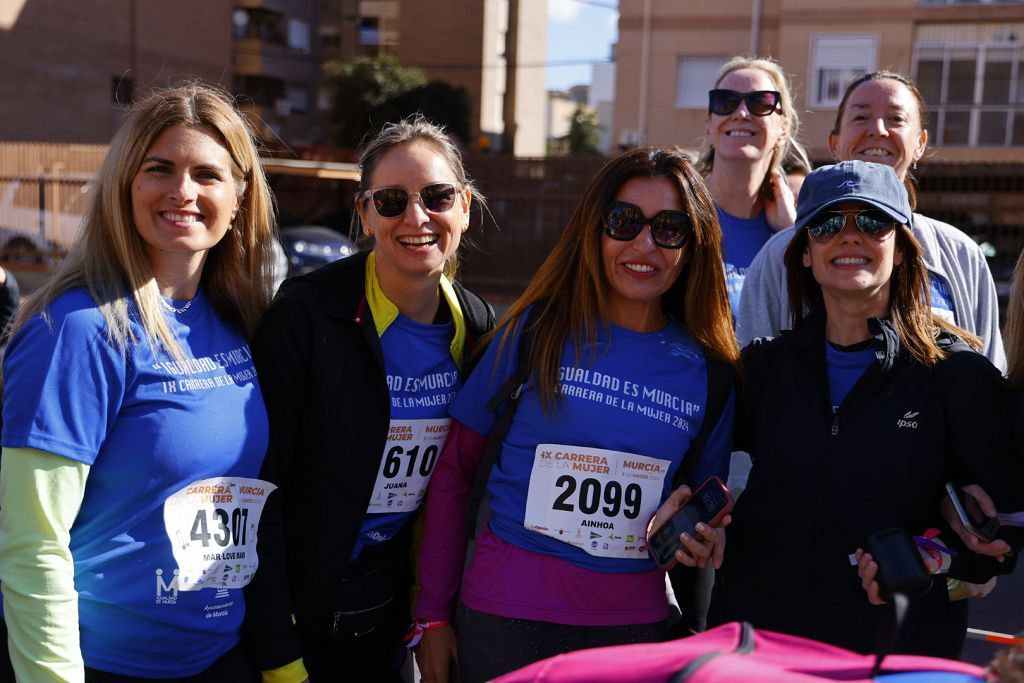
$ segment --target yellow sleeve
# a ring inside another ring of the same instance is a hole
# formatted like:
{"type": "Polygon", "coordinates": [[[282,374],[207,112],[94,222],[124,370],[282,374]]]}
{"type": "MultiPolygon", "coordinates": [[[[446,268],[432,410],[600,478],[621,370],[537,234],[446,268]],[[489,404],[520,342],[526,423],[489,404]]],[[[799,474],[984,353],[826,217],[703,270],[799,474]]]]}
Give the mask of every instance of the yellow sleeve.
{"type": "Polygon", "coordinates": [[[71,528],[83,500],[89,466],[55,454],[30,448],[3,448],[0,458],[0,579],[11,660],[19,683],[54,682],[81,683],[84,679],[84,668],[80,646],[77,593],[74,584],[74,567],[69,545],[71,528]]]}
{"type": "Polygon", "coordinates": [[[309,678],[302,659],[298,659],[282,667],[275,669],[262,671],[262,683],[301,683],[309,678]]]}

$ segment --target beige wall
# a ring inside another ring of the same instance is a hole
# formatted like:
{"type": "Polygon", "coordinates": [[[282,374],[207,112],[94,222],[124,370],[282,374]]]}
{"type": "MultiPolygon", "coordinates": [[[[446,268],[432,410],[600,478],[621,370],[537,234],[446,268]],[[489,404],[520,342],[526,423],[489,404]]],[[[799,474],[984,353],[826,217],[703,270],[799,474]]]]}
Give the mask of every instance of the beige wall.
{"type": "Polygon", "coordinates": [[[519,7],[518,59],[521,66],[517,73],[516,108],[517,129],[514,153],[518,156],[543,156],[546,152],[546,109],[547,101],[545,79],[545,69],[536,66],[545,62],[547,39],[547,0],[520,0],[519,7]]]}
{"type": "MultiPolygon", "coordinates": [[[[444,12],[439,14],[437,4],[420,0],[401,0],[399,37],[397,55],[402,64],[423,68],[431,79],[438,79],[467,89],[471,105],[471,137],[500,135],[503,129],[502,97],[505,90],[505,60],[499,56],[504,52],[504,35],[507,19],[507,2],[503,0],[446,0],[444,12]]],[[[522,156],[543,155],[545,150],[545,119],[546,93],[543,68],[519,69],[517,77],[516,106],[517,129],[515,154],[522,156]]],[[[518,46],[519,59],[523,63],[543,63],[546,52],[547,0],[520,0],[518,46]]]]}
{"type": "MultiPolygon", "coordinates": [[[[123,109],[111,100],[112,79],[130,73],[132,64],[132,39],[127,2],[83,2],[79,0],[0,0],[0,16],[6,19],[0,27],[0,131],[2,140],[54,141],[107,143],[123,117],[123,109]]],[[[135,79],[136,93],[191,77],[232,87],[232,3],[227,0],[179,0],[169,3],[135,0],[135,79]]]]}
{"type": "MultiPolygon", "coordinates": [[[[817,34],[870,34],[879,37],[876,68],[890,68],[910,75],[913,67],[914,26],[920,22],[1019,21],[1024,15],[1024,7],[1001,6],[920,8],[914,0],[861,0],[855,4],[837,3],[832,0],[764,0],[758,41],[759,55],[770,55],[780,60],[792,80],[802,120],[802,138],[816,159],[827,159],[826,138],[835,118],[834,107],[812,107],[808,95],[812,77],[810,59],[812,37],[817,34]]],[[[701,145],[706,108],[683,109],[676,106],[677,67],[680,56],[728,56],[748,53],[751,42],[751,14],[754,0],[718,0],[713,3],[679,2],[675,0],[652,0],[647,107],[647,141],[653,144],[674,144],[692,148],[701,145]]],[[[621,0],[615,106],[612,145],[618,144],[625,129],[640,130],[640,85],[643,0],[621,0]]],[[[962,162],[985,161],[1024,161],[1024,148],[949,148],[933,148],[932,159],[962,162]]]]}
{"type": "Polygon", "coordinates": [[[482,41],[482,29],[485,3],[478,0],[447,0],[444,12],[438,12],[438,8],[432,3],[421,0],[401,0],[397,57],[402,64],[422,68],[430,79],[442,80],[452,85],[464,87],[468,91],[472,112],[471,136],[479,135],[479,123],[481,88],[480,70],[472,67],[480,64],[483,52],[482,41]]]}

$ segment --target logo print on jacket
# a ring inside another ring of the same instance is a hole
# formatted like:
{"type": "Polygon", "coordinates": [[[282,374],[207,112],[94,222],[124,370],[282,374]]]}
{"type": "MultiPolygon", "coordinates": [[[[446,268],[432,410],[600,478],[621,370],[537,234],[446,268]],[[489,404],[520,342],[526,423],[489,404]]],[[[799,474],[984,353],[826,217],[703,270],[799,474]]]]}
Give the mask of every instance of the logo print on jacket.
{"type": "Polygon", "coordinates": [[[909,411],[904,414],[904,415],[897,423],[897,428],[904,428],[915,429],[919,426],[915,419],[919,414],[919,412],[909,411]]]}

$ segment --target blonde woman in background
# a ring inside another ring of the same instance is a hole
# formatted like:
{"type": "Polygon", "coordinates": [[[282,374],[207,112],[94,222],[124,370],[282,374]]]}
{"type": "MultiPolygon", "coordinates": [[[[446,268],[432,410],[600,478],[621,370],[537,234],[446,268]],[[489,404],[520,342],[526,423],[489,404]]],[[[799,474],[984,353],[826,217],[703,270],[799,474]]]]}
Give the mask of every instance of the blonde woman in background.
{"type": "Polygon", "coordinates": [[[794,104],[788,79],[779,63],[769,58],[735,57],[723,66],[709,95],[709,108],[705,126],[705,145],[697,164],[714,199],[723,236],[723,251],[730,304],[735,316],[748,267],[764,243],[777,231],[792,225],[795,219],[795,200],[782,169],[783,163],[787,158],[801,159],[807,167],[806,154],[796,139],[799,131],[799,117],[794,104]]]}

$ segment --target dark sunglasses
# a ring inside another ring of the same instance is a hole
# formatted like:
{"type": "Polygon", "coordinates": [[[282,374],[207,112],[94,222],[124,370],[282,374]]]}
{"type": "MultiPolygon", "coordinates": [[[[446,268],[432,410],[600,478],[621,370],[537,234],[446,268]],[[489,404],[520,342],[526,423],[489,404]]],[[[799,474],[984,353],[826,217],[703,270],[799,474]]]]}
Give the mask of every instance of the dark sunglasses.
{"type": "Polygon", "coordinates": [[[401,187],[390,187],[373,190],[367,190],[359,194],[361,198],[370,198],[376,211],[381,217],[390,218],[400,216],[405,212],[411,197],[418,197],[426,210],[435,213],[443,213],[449,211],[454,205],[459,189],[451,183],[436,183],[425,186],[418,192],[411,193],[401,187]]]}
{"type": "Polygon", "coordinates": [[[752,115],[761,117],[769,115],[779,109],[781,101],[781,94],[777,91],[756,91],[744,93],[726,89],[714,89],[709,91],[709,113],[718,115],[727,116],[733,114],[741,102],[745,102],[747,110],[752,115]]]}
{"type": "Polygon", "coordinates": [[[854,216],[857,227],[864,235],[876,241],[881,241],[885,239],[895,230],[897,223],[893,218],[883,211],[876,209],[866,209],[862,210],[841,210],[824,211],[815,215],[807,222],[806,227],[809,237],[819,243],[827,243],[842,232],[850,215],[854,216]]]}
{"type": "Polygon", "coordinates": [[[685,212],[670,210],[664,210],[649,218],[644,215],[640,208],[630,203],[615,201],[606,208],[602,215],[602,221],[606,235],[614,240],[627,241],[635,239],[646,226],[650,226],[652,239],[657,246],[672,249],[678,249],[684,247],[694,233],[690,216],[685,212]]]}

